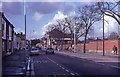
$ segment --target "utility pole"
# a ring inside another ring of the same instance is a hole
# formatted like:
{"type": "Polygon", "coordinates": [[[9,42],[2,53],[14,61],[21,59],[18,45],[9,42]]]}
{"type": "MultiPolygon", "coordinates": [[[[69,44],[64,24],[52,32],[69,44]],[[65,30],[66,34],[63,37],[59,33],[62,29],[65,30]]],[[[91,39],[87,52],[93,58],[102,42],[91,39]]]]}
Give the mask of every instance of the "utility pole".
{"type": "Polygon", "coordinates": [[[103,56],[105,56],[105,52],[104,43],[104,12],[103,14],[103,56]]]}

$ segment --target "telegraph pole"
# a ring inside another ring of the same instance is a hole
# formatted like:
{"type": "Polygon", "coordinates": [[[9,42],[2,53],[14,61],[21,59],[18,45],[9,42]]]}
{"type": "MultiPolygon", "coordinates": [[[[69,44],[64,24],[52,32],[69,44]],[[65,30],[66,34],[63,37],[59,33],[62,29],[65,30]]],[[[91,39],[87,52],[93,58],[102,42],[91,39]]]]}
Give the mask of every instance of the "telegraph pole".
{"type": "Polygon", "coordinates": [[[104,12],[103,14],[103,56],[105,56],[105,52],[104,43],[104,12]]]}

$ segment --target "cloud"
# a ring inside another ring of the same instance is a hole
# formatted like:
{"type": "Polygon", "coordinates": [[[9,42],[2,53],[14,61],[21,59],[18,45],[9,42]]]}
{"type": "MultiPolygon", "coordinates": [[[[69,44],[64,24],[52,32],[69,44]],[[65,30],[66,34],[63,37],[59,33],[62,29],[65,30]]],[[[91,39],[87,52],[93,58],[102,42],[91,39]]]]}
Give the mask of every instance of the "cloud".
{"type": "MultiPolygon", "coordinates": [[[[106,21],[104,21],[104,32],[106,37],[107,36],[110,35],[111,32],[117,32],[118,33],[118,26],[119,26],[118,23],[111,17],[105,15],[104,18],[106,21]],[[106,21],[107,21],[107,22],[106,21]]],[[[95,37],[101,37],[103,35],[103,22],[101,21],[100,22],[97,22],[94,24],[94,31],[95,32],[94,35],[95,37]]]]}
{"type": "Polygon", "coordinates": [[[44,15],[37,12],[35,12],[33,16],[33,19],[37,21],[39,21],[44,15]]]}
{"type": "Polygon", "coordinates": [[[42,27],[40,31],[42,32],[40,32],[43,36],[47,30],[49,25],[57,23],[56,22],[56,20],[60,20],[65,18],[69,16],[63,14],[63,12],[59,11],[54,15],[53,19],[50,20],[52,21],[50,21],[45,25],[42,27]]]}
{"type": "Polygon", "coordinates": [[[61,4],[62,4],[64,3],[54,2],[55,3],[47,2],[29,2],[28,4],[27,2],[28,8],[26,8],[30,11],[34,12],[35,11],[39,12],[41,14],[49,14],[55,12],[60,8],[61,4]]]}
{"type": "Polygon", "coordinates": [[[113,32],[118,32],[118,23],[111,17],[105,15],[105,21],[106,19],[105,24],[105,33],[111,32],[115,31],[113,32]]]}
{"type": "Polygon", "coordinates": [[[64,15],[63,12],[59,11],[58,11],[56,15],[55,13],[55,16],[53,18],[54,21],[59,19],[63,19],[67,17],[67,15],[64,15]]]}

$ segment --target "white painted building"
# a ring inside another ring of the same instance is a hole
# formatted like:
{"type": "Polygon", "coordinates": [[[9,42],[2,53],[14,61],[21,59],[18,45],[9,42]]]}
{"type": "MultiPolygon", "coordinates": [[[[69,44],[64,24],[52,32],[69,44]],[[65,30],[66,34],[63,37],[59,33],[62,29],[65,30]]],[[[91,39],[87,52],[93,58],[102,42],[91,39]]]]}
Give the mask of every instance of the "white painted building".
{"type": "Polygon", "coordinates": [[[20,49],[21,39],[15,32],[14,34],[14,50],[19,50],[20,49]]]}
{"type": "Polygon", "coordinates": [[[7,54],[11,54],[13,51],[13,39],[14,27],[8,20],[5,16],[4,13],[0,13],[2,14],[2,20],[1,18],[2,22],[1,24],[2,28],[2,52],[3,56],[7,54]]]}

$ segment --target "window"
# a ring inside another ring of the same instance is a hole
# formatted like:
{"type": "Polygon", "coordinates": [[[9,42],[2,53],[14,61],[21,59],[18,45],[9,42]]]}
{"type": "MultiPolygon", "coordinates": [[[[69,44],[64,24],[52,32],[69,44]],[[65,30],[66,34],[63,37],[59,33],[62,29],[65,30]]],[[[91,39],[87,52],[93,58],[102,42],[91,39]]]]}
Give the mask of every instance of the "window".
{"type": "Polygon", "coordinates": [[[4,24],[2,22],[2,36],[4,36],[4,24]]]}

